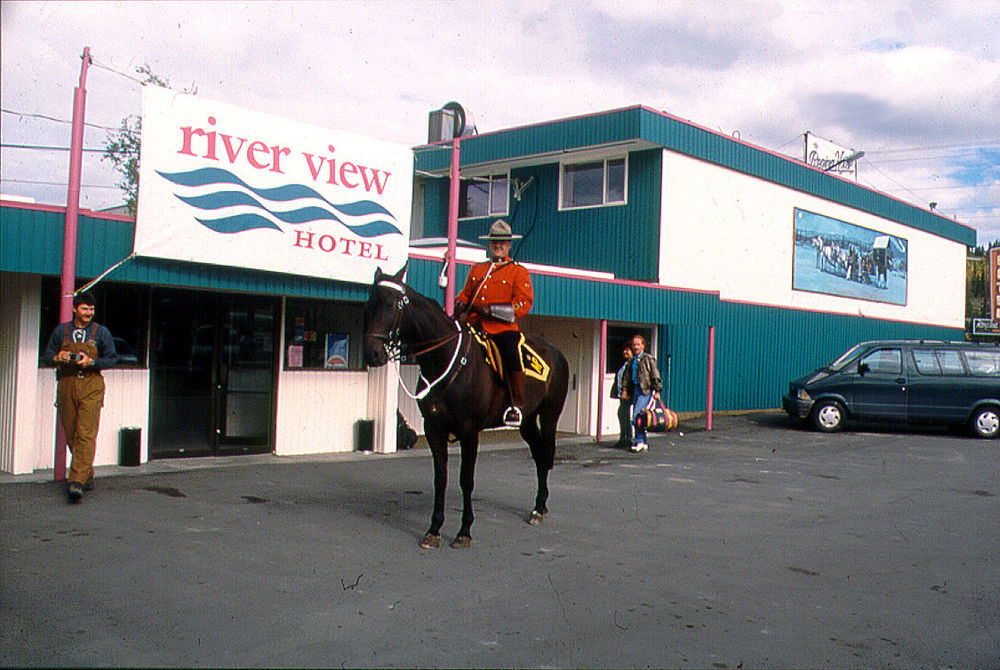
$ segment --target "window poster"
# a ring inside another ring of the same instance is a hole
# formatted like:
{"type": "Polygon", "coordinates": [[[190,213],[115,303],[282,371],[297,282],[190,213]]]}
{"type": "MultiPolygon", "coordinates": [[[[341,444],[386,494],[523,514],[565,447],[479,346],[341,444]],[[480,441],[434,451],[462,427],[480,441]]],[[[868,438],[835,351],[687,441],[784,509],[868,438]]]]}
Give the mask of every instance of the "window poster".
{"type": "Polygon", "coordinates": [[[303,367],[304,354],[302,345],[289,345],[288,350],[288,368],[299,368],[303,367]]]}
{"type": "Polygon", "coordinates": [[[794,208],[794,241],[792,279],[793,289],[886,303],[905,305],[907,292],[907,240],[802,209],[794,208]]]}
{"type": "Polygon", "coordinates": [[[349,333],[327,333],[325,341],[325,349],[324,368],[331,369],[345,369],[348,367],[349,333]]]}

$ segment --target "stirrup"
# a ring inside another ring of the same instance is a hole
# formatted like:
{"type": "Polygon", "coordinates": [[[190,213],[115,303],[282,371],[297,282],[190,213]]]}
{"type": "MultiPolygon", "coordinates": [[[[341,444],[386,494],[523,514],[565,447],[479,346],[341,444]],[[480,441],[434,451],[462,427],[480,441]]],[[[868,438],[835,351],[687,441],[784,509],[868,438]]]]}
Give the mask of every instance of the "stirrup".
{"type": "Polygon", "coordinates": [[[504,412],[503,422],[506,426],[513,427],[520,427],[522,420],[522,411],[516,406],[511,406],[504,412]]]}

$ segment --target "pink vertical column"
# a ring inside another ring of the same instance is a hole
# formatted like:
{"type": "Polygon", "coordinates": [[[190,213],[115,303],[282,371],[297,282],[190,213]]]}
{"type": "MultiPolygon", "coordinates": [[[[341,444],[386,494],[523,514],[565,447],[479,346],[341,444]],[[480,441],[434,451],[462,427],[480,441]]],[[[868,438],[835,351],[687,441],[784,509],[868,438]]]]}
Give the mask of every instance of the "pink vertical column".
{"type": "Polygon", "coordinates": [[[605,401],[604,385],[606,365],[607,319],[601,319],[598,386],[598,397],[596,441],[600,442],[602,438],[603,417],[605,401]]]}
{"type": "Polygon", "coordinates": [[[454,315],[455,279],[458,211],[460,188],[460,137],[454,137],[452,145],[448,215],[447,284],[445,291],[445,311],[450,315],[454,315]]]}
{"type": "Polygon", "coordinates": [[[713,402],[714,387],[715,327],[709,326],[708,347],[707,380],[706,405],[706,430],[712,430],[713,402]]]}
{"type": "MultiPolygon", "coordinates": [[[[72,304],[75,285],[76,265],[77,231],[81,182],[86,88],[86,75],[91,60],[89,47],[85,47],[83,54],[79,84],[74,91],[67,201],[64,228],[63,253],[60,290],[60,323],[69,321],[72,317],[72,304]]],[[[54,481],[61,481],[66,479],[66,438],[61,422],[57,420],[54,459],[54,481]]]]}

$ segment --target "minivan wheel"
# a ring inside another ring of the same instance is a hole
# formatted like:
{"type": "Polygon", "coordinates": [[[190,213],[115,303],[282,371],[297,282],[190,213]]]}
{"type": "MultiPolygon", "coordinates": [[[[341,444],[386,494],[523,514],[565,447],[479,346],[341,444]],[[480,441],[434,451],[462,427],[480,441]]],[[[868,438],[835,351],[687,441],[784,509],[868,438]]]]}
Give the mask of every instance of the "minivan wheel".
{"type": "Polygon", "coordinates": [[[812,418],[814,426],[819,430],[823,432],[834,432],[838,431],[842,428],[845,417],[845,411],[841,403],[835,400],[826,400],[818,402],[812,413],[812,418]]]}
{"type": "Polygon", "coordinates": [[[994,438],[1000,435],[1000,410],[992,407],[985,407],[976,411],[970,422],[971,430],[978,436],[984,438],[994,438]]]}

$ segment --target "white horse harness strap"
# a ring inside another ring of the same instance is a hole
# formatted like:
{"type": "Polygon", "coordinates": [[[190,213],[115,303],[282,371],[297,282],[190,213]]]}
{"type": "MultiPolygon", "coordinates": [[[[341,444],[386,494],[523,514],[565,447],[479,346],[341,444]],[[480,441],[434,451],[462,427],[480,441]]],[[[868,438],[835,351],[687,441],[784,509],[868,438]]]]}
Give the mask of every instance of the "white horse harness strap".
{"type": "MultiPolygon", "coordinates": [[[[454,366],[462,346],[463,338],[462,328],[458,323],[453,321],[457,329],[457,342],[450,361],[448,365],[439,377],[432,382],[428,382],[421,370],[420,377],[427,385],[423,390],[416,394],[414,394],[408,389],[400,376],[400,385],[408,396],[415,400],[421,400],[428,395],[433,388],[448,376],[454,366]]],[[[395,290],[402,294],[403,298],[406,298],[405,288],[402,284],[388,280],[383,279],[378,282],[378,285],[395,290]]],[[[396,315],[401,315],[403,305],[401,305],[396,315]]],[[[398,375],[399,360],[396,361],[398,375]]],[[[455,336],[451,336],[447,339],[451,339],[455,336]]],[[[445,339],[442,344],[449,340],[445,339]]]]}

